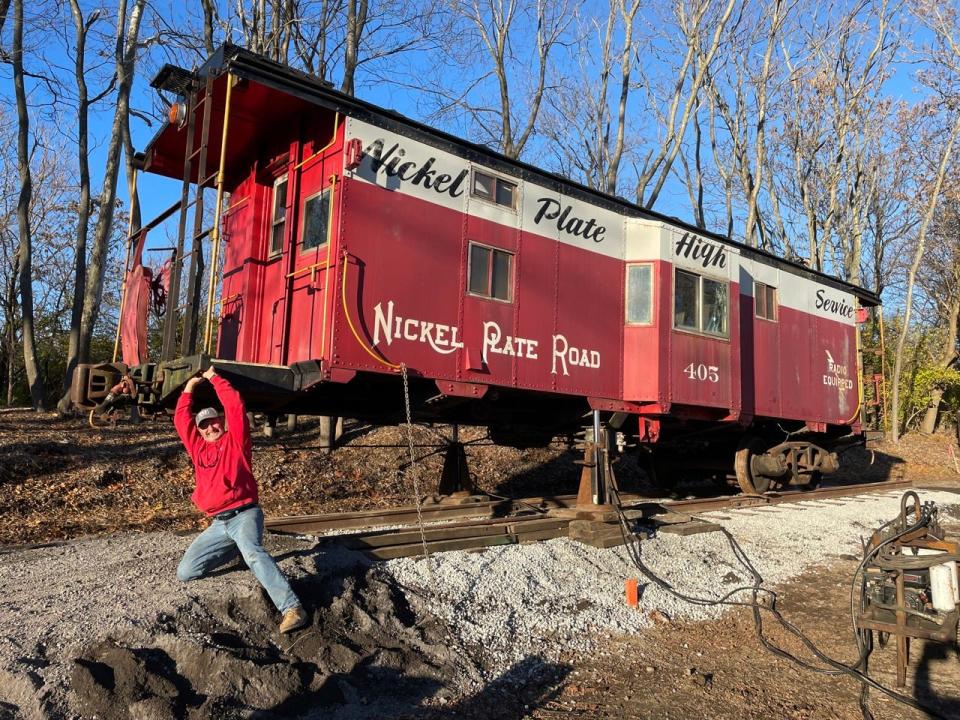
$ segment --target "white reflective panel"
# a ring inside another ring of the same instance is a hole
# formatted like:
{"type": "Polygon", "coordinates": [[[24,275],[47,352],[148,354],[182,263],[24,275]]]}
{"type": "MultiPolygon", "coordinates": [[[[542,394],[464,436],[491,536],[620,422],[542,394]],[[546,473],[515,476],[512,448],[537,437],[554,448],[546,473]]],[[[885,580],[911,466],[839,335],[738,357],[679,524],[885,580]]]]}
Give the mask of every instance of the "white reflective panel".
{"type": "Polygon", "coordinates": [[[274,221],[282,221],[285,217],[287,183],[286,179],[276,183],[274,197],[274,210],[273,217],[274,221]]]}
{"type": "Polygon", "coordinates": [[[762,283],[754,283],[754,290],[755,316],[762,318],[767,318],[767,293],[764,291],[767,286],[762,283]]]}
{"type": "Polygon", "coordinates": [[[473,182],[473,186],[472,195],[489,200],[494,200],[495,189],[494,191],[495,182],[494,178],[478,171],[474,171],[473,182]]]}
{"type": "Polygon", "coordinates": [[[308,198],[304,204],[304,219],[302,243],[302,250],[315,248],[327,242],[327,233],[329,222],[330,190],[326,189],[321,193],[308,198]]]}
{"type": "Polygon", "coordinates": [[[514,196],[516,188],[515,184],[502,180],[498,180],[496,190],[496,203],[511,208],[515,208],[514,196]]]}
{"type": "Polygon", "coordinates": [[[489,296],[490,249],[476,245],[471,245],[470,250],[469,286],[469,292],[480,295],[489,296]]]}
{"type": "Polygon", "coordinates": [[[509,301],[511,298],[510,287],[511,265],[512,255],[503,251],[493,250],[493,267],[491,297],[502,300],[509,301]]]}
{"type": "Polygon", "coordinates": [[[626,323],[648,324],[652,322],[652,265],[632,265],[627,267],[627,304],[626,323]]]}

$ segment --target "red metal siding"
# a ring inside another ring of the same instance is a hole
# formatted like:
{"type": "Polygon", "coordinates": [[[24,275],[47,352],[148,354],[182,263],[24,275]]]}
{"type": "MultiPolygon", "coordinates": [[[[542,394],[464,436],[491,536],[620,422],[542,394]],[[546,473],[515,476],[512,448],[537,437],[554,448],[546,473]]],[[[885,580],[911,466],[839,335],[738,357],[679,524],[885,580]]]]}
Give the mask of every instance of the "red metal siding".
{"type": "MultiPolygon", "coordinates": [[[[408,366],[426,375],[449,378],[456,378],[457,348],[465,342],[459,316],[463,222],[462,214],[404,197],[369,184],[348,179],[344,183],[341,201],[341,245],[350,255],[347,282],[346,310],[364,343],[372,347],[391,363],[407,362],[408,366]]],[[[346,320],[340,292],[341,269],[337,271],[336,287],[334,363],[338,366],[361,370],[388,371],[388,366],[370,356],[353,336],[346,320]]]]}
{"type": "Polygon", "coordinates": [[[724,339],[672,329],[673,264],[660,260],[654,264],[653,326],[624,326],[625,262],[521,227],[517,217],[495,208],[474,214],[429,201],[342,174],[343,125],[329,148],[331,126],[311,119],[303,125],[314,129],[302,145],[294,141],[265,149],[259,162],[234,190],[223,228],[226,239],[220,355],[250,362],[285,364],[308,359],[328,358],[334,367],[384,372],[400,361],[427,377],[560,392],[582,396],[711,408],[734,420],[742,410],[747,415],[847,424],[857,409],[855,327],[781,304],[777,323],[754,318],[753,298],[740,295],[739,284],[730,281],[729,338],[724,339]],[[513,253],[512,299],[508,303],[469,294],[467,268],[471,241],[513,253]],[[300,249],[304,201],[330,185],[335,177],[332,234],[327,244],[305,252],[300,249]],[[289,181],[284,251],[268,258],[274,178],[287,173],[289,181]],[[342,250],[347,250],[346,303],[342,301],[342,250]],[[288,291],[291,303],[289,333],[284,327],[288,291]],[[361,340],[349,330],[347,312],[361,340]],[[275,159],[288,151],[292,162],[275,159]],[[490,219],[502,211],[502,223],[490,219]]]}
{"type": "MultiPolygon", "coordinates": [[[[348,283],[349,309],[364,338],[394,364],[402,361],[425,376],[606,397],[618,397],[622,330],[622,263],[527,232],[520,243],[517,229],[501,225],[365,183],[346,180],[342,227],[346,246],[359,264],[351,267],[348,283]],[[466,292],[466,246],[469,240],[514,252],[514,296],[510,303],[472,296],[466,292]],[[438,340],[438,324],[444,327],[438,340]]],[[[349,368],[384,371],[386,366],[373,360],[353,338],[338,307],[336,364],[349,368]]]]}

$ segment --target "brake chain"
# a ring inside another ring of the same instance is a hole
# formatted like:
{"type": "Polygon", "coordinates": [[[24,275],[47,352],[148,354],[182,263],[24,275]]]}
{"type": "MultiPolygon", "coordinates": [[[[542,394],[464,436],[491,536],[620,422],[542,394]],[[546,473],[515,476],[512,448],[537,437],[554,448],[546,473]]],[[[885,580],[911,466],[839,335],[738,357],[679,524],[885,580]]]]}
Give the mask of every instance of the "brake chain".
{"type": "Polygon", "coordinates": [[[424,557],[427,561],[430,575],[433,579],[433,570],[425,535],[425,530],[422,513],[422,506],[419,479],[419,469],[416,465],[414,446],[408,374],[406,363],[401,363],[400,367],[403,383],[408,448],[410,461],[410,469],[413,481],[418,524],[424,557]]]}

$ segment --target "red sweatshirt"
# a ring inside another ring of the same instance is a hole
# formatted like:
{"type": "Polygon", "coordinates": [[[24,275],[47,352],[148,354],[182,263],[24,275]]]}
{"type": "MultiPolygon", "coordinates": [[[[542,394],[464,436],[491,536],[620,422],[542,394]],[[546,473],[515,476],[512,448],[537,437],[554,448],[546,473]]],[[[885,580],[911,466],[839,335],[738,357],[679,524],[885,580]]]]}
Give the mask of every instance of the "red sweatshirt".
{"type": "Polygon", "coordinates": [[[196,507],[207,515],[211,515],[258,501],[258,489],[252,470],[252,447],[250,431],[242,398],[226,379],[215,374],[210,381],[224,409],[226,430],[216,442],[207,442],[200,435],[191,412],[192,392],[183,392],[178,401],[174,417],[174,425],[194,465],[196,486],[191,498],[196,507]]]}

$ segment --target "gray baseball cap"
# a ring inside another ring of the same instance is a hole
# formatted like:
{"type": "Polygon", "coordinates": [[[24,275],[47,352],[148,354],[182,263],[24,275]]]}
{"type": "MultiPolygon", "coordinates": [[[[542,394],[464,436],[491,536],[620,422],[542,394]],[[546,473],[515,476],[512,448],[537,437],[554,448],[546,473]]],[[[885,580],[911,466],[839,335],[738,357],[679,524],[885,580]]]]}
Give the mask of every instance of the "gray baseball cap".
{"type": "Polygon", "coordinates": [[[212,407],[207,407],[198,412],[195,418],[195,422],[198,427],[205,421],[217,418],[221,416],[221,412],[212,407]]]}

